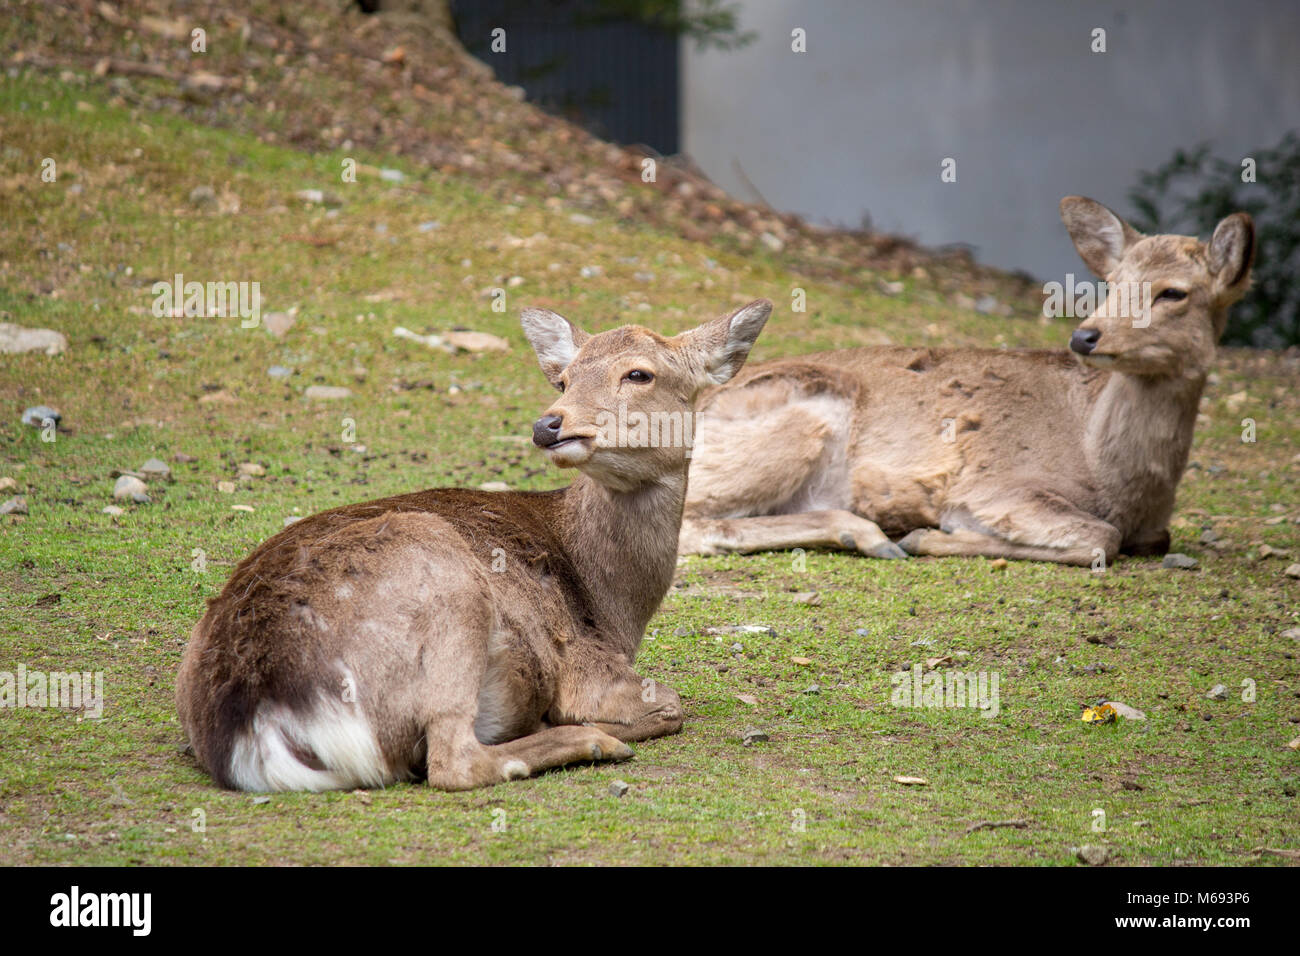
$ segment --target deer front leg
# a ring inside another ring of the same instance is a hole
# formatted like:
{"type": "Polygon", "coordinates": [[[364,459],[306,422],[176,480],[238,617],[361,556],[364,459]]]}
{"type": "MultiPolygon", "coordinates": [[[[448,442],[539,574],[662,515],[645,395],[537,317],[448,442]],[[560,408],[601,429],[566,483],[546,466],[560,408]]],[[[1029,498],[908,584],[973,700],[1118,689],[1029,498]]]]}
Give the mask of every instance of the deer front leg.
{"type": "Polygon", "coordinates": [[[1044,493],[1013,498],[1005,496],[978,510],[956,507],[944,516],[942,529],[915,529],[898,543],[912,555],[943,556],[979,556],[1017,560],[1045,561],[1078,566],[1091,566],[1100,556],[1110,563],[1119,552],[1120,533],[1114,526],[1075,507],[1059,495],[1044,493]]]}
{"type": "Polygon", "coordinates": [[[622,662],[608,661],[581,674],[567,689],[563,687],[549,716],[553,723],[576,723],[605,733],[622,741],[637,741],[675,734],[681,730],[684,717],[679,695],[673,688],[648,678],[643,678],[622,662]]]}
{"type": "Polygon", "coordinates": [[[745,553],[805,548],[848,549],[867,556],[883,558],[902,558],[908,555],[890,540],[874,522],[844,510],[825,510],[803,513],[720,519],[684,519],[679,537],[678,554],[700,554],[745,553]]]}

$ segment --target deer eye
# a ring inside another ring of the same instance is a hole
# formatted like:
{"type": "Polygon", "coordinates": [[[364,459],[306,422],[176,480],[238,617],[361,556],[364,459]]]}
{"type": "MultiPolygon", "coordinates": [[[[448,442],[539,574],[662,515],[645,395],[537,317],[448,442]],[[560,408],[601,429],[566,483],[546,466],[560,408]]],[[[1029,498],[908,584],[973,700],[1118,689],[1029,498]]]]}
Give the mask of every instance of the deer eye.
{"type": "Polygon", "coordinates": [[[651,382],[654,377],[650,372],[638,369],[634,369],[625,374],[624,380],[642,384],[651,382]]]}
{"type": "Polygon", "coordinates": [[[1187,298],[1187,292],[1180,289],[1170,287],[1163,290],[1157,295],[1155,301],[1165,300],[1172,301],[1180,301],[1187,298]]]}

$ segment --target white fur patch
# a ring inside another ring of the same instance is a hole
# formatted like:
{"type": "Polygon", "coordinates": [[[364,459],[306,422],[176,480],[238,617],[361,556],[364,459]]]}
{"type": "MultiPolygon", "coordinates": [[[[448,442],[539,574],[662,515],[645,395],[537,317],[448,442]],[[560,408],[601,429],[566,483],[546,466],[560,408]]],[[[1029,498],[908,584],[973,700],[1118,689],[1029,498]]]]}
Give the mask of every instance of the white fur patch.
{"type": "Polygon", "coordinates": [[[384,761],[376,738],[360,706],[322,695],[317,708],[309,714],[297,714],[280,704],[264,703],[259,706],[251,726],[234,742],[230,765],[231,776],[238,789],[249,791],[319,791],[383,786],[396,780],[384,761]],[[314,753],[327,769],[319,770],[306,766],[295,757],[288,744],[290,739],[299,750],[314,753]]]}

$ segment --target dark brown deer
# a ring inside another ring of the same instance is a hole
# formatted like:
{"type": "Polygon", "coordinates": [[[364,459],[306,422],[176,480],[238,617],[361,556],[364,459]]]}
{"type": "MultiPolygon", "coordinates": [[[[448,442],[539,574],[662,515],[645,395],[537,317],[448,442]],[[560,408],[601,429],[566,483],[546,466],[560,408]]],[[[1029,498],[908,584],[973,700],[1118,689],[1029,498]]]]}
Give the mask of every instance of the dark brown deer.
{"type": "Polygon", "coordinates": [[[375,787],[424,774],[432,787],[454,790],[483,786],[576,762],[629,758],[627,743],[675,733],[684,719],[677,692],[640,676],[632,667],[645,629],[671,582],[687,481],[689,440],[646,442],[609,427],[610,421],[689,419],[699,390],[726,381],[740,368],[772,309],[762,300],[671,339],[632,325],[589,337],[554,312],[526,309],[521,322],[547,377],[563,394],[534,425],[533,439],[556,464],[581,472],[571,486],[558,491],[492,493],[460,489],[428,490],[317,513],[273,536],[241,563],[194,630],[177,681],[178,712],[200,762],[222,786],[257,791],[375,787]]]}

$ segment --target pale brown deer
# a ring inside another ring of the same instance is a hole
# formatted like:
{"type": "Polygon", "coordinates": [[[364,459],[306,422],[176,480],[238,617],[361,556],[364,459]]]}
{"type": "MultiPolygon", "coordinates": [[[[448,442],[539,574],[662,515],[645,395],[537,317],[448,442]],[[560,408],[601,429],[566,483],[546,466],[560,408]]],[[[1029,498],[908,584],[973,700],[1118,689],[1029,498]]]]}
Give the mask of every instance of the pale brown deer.
{"type": "Polygon", "coordinates": [[[1069,351],[879,347],[844,350],[761,363],[701,398],[680,552],[704,554],[816,547],[853,550],[876,557],[970,555],[1100,566],[1120,554],[1165,554],[1176,488],[1185,469],[1198,405],[1230,307],[1248,288],[1255,244],[1252,219],[1241,212],[1221,220],[1208,243],[1177,235],[1143,236],[1104,206],[1090,199],[1069,196],[1060,202],[1062,218],[1081,258],[1112,290],[1072,335],[1069,351]]]}
{"type": "Polygon", "coordinates": [[[177,708],[198,760],[223,787],[260,791],[375,787],[424,775],[431,786],[455,791],[491,784],[575,762],[628,759],[630,742],[676,733],[684,720],[678,693],[641,676],[632,668],[645,628],[671,583],[687,479],[689,441],[643,443],[607,427],[611,416],[690,417],[698,391],[736,374],[772,309],[761,300],[672,339],[632,325],[589,337],[553,311],[525,310],[521,322],[547,377],[563,394],[534,425],[533,438],[555,464],[580,472],[570,487],[550,492],[487,492],[459,489],[429,490],[330,510],[301,520],[266,541],[241,563],[192,633],[177,680],[177,708]]]}

